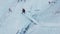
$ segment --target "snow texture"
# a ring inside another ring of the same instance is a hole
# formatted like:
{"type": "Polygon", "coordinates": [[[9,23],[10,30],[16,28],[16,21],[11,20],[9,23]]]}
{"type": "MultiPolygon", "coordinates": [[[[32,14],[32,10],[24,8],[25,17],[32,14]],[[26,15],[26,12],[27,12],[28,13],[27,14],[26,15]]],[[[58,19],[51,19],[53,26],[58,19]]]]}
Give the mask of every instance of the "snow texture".
{"type": "Polygon", "coordinates": [[[0,34],[60,34],[60,0],[0,0],[0,34]],[[25,9],[24,14],[22,10],[22,9],[25,9]]]}

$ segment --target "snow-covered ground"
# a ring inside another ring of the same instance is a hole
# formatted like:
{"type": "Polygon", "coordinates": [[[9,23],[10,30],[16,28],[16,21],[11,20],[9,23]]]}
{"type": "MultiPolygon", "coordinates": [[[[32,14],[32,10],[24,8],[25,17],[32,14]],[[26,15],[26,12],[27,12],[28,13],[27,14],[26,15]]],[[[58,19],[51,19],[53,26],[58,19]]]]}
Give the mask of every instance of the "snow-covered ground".
{"type": "Polygon", "coordinates": [[[22,0],[23,1],[19,0],[0,0],[0,34],[60,34],[60,0],[24,0],[26,1],[22,0]],[[22,9],[24,8],[26,10],[25,14],[22,14],[22,9]],[[50,3],[49,4],[49,2],[50,2],[50,3]]]}

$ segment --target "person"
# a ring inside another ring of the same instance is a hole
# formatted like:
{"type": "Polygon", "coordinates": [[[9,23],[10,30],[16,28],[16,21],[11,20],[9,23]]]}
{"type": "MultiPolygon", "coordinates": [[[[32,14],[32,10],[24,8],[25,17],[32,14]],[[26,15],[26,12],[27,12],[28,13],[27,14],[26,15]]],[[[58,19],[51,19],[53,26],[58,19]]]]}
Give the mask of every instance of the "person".
{"type": "Polygon", "coordinates": [[[18,2],[22,1],[21,2],[23,1],[26,2],[26,0],[18,0],[18,2]]]}
{"type": "Polygon", "coordinates": [[[49,1],[48,3],[50,4],[52,2],[49,1]]]}
{"type": "Polygon", "coordinates": [[[9,12],[12,12],[11,8],[9,8],[9,12]]]}
{"type": "Polygon", "coordinates": [[[20,0],[17,1],[19,2],[20,0]]]}
{"type": "Polygon", "coordinates": [[[22,11],[22,14],[25,14],[25,9],[23,7],[22,11]]]}
{"type": "Polygon", "coordinates": [[[52,1],[51,3],[50,1],[48,2],[49,4],[54,3],[55,4],[57,2],[52,1]]]}

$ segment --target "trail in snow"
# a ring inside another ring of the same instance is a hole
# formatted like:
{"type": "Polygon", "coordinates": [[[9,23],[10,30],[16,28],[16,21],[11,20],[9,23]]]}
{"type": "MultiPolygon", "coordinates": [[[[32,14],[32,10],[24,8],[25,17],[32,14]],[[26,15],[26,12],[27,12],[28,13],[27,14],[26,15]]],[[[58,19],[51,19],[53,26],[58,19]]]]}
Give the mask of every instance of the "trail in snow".
{"type": "Polygon", "coordinates": [[[59,6],[60,6],[59,2],[60,3],[60,1],[57,1],[56,3],[54,3],[53,2],[49,4],[47,3],[48,2],[48,0],[45,1],[44,0],[29,0],[28,1],[26,0],[26,2],[24,2],[24,0],[22,0],[22,3],[21,0],[9,0],[8,2],[6,2],[7,0],[5,2],[3,1],[4,2],[3,5],[0,6],[0,7],[2,6],[2,9],[0,8],[0,11],[1,13],[0,13],[0,23],[1,23],[1,27],[0,27],[0,34],[17,34],[19,32],[19,34],[21,33],[21,34],[24,34],[25,33],[25,34],[54,34],[57,33],[57,34],[60,34],[59,30],[60,31],[59,27],[60,28],[60,23],[59,22],[60,22],[60,15],[59,15],[60,11],[57,12],[57,10],[59,10],[60,8],[59,6]],[[22,11],[21,10],[23,8],[26,9],[26,14],[21,14],[22,11]],[[34,24],[37,24],[37,25],[34,25],[34,24]],[[5,5],[5,3],[7,4],[5,5]],[[10,11],[12,11],[11,13],[10,11]],[[3,11],[5,11],[3,12],[3,11]],[[31,11],[29,12],[29,11],[31,11]],[[43,2],[43,3],[42,2],[43,2]],[[41,3],[42,3],[42,4],[41,3]],[[4,8],[3,8],[4,7],[4,8]],[[6,8],[6,9],[5,8],[6,8]],[[34,25],[34,26],[33,26],[34,25]]]}

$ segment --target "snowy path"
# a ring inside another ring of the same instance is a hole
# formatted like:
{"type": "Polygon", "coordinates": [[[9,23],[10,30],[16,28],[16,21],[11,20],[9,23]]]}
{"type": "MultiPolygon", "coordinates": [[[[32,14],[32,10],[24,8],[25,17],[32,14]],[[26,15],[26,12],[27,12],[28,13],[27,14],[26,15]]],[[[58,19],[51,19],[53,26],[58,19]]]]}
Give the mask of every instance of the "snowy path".
{"type": "MultiPolygon", "coordinates": [[[[44,1],[44,0],[29,0],[27,2],[19,2],[19,3],[17,3],[17,0],[2,0],[2,2],[0,2],[0,34],[16,34],[17,33],[17,31],[20,31],[21,32],[22,31],[22,28],[24,30],[27,27],[28,28],[27,26],[28,26],[28,24],[30,24],[30,23],[38,24],[33,26],[33,24],[31,25],[30,26],[26,34],[60,34],[60,14],[56,10],[60,10],[60,7],[59,6],[60,6],[59,2],[60,3],[60,1],[57,2],[56,4],[50,5],[47,3],[48,2],[48,0],[44,1]],[[27,14],[21,14],[22,10],[23,7],[26,11],[27,14]],[[9,12],[9,10],[8,9],[11,8],[12,12],[9,12]],[[55,12],[57,12],[56,14],[55,12]],[[35,17],[33,15],[35,15],[35,17]],[[35,20],[34,18],[36,18],[35,20]],[[37,3],[37,2],[39,2],[37,3]],[[40,9],[38,10],[38,9],[40,9]],[[3,11],[5,11],[3,12],[3,11]],[[30,11],[30,13],[29,12],[30,11]],[[36,16],[36,15],[38,15],[36,16]],[[3,3],[4,2],[4,3],[3,3]],[[43,2],[43,3],[42,2],[43,2]],[[1,3],[2,3],[2,4],[1,3]],[[41,4],[42,3],[42,4],[41,4]],[[39,20],[39,21],[38,21],[39,20]]],[[[1,0],[0,0],[1,1],[1,0]]]]}

